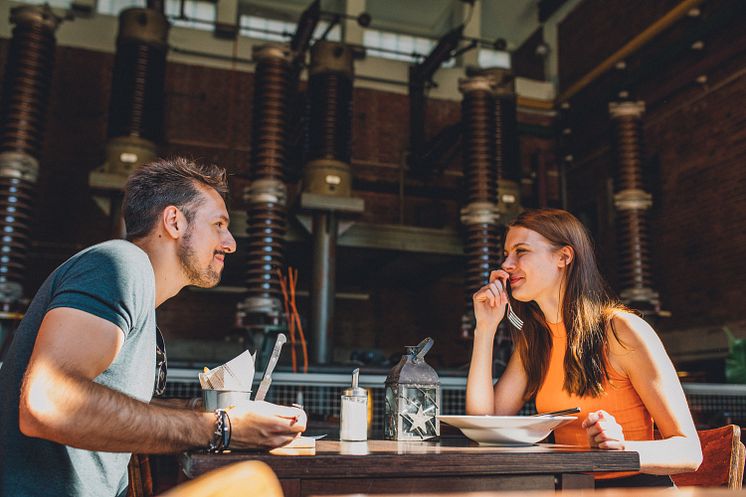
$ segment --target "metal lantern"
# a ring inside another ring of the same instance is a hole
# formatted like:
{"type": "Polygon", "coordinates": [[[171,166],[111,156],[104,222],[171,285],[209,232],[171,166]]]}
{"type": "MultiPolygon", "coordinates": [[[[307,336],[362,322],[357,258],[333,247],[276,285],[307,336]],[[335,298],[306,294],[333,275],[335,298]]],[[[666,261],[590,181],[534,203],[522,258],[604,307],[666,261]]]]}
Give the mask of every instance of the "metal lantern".
{"type": "Polygon", "coordinates": [[[440,385],[438,376],[434,369],[424,361],[424,357],[434,343],[429,336],[418,345],[406,347],[407,352],[390,372],[386,380],[385,389],[385,415],[384,438],[391,440],[428,440],[439,436],[440,430],[438,416],[440,407],[440,385]]]}

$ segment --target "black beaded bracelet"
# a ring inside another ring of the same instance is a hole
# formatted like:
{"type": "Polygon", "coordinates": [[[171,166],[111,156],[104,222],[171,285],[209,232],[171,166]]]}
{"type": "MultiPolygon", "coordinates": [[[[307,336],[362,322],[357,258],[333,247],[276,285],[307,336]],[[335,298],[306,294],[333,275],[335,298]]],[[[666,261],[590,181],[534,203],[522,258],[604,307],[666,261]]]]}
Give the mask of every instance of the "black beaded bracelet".
{"type": "Polygon", "coordinates": [[[216,409],[215,411],[216,419],[215,430],[209,443],[208,450],[211,453],[219,453],[226,449],[230,440],[230,429],[226,427],[230,421],[225,410],[223,409],[216,409]]]}
{"type": "Polygon", "coordinates": [[[225,420],[224,421],[224,433],[223,446],[223,450],[227,450],[230,444],[232,432],[232,424],[228,412],[223,410],[225,420]]]}

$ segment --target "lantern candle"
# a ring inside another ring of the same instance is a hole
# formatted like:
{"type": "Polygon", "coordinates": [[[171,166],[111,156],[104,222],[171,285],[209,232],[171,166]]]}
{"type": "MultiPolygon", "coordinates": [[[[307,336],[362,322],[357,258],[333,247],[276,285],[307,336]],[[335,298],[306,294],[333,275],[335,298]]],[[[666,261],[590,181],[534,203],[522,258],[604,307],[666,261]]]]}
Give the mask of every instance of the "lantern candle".
{"type": "Polygon", "coordinates": [[[384,438],[391,440],[426,440],[438,437],[440,432],[439,420],[440,392],[439,378],[435,370],[424,361],[424,356],[433,345],[433,340],[428,337],[417,346],[406,346],[407,352],[390,372],[386,380],[385,401],[384,438]]]}

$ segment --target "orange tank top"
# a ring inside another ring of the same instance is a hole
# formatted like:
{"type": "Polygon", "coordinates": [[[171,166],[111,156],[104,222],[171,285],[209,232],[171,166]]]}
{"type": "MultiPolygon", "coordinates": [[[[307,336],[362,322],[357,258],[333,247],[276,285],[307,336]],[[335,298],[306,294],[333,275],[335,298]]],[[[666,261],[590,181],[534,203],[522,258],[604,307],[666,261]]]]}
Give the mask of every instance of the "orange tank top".
{"type": "MultiPolygon", "coordinates": [[[[648,411],[628,378],[613,368],[607,359],[608,379],[603,384],[604,393],[597,397],[579,397],[564,390],[563,386],[565,377],[564,358],[567,347],[567,333],[563,323],[550,324],[549,327],[552,334],[553,344],[551,351],[549,366],[544,380],[537,393],[535,401],[538,412],[548,412],[577,406],[582,410],[577,415],[577,420],[556,429],[554,435],[556,443],[589,447],[589,442],[585,430],[580,426],[590,411],[604,410],[612,415],[621,426],[626,440],[653,440],[653,421],[648,411]]],[[[595,473],[594,478],[601,479],[628,476],[636,473],[595,473]]]]}

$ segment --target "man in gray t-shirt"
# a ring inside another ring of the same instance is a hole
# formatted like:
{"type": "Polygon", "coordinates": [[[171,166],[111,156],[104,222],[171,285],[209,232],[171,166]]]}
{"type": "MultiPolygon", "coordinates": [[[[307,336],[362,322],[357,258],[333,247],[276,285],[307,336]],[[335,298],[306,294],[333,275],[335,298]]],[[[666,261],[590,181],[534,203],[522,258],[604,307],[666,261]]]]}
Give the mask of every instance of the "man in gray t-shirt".
{"type": "Polygon", "coordinates": [[[126,186],[123,210],[128,240],[107,241],[78,253],[54,271],[38,291],[17,331],[0,372],[0,496],[124,496],[128,490],[127,465],[131,452],[166,453],[197,447],[225,448],[270,447],[284,445],[305,429],[305,414],[302,410],[262,403],[230,411],[210,413],[150,403],[156,381],[156,307],[188,285],[211,287],[219,282],[225,254],[235,252],[235,241],[228,229],[228,215],[222,195],[226,193],[225,171],[214,166],[202,166],[183,159],[156,161],[137,170],[126,186]]]}
{"type": "Polygon", "coordinates": [[[106,320],[117,326],[125,336],[120,351],[107,369],[92,381],[144,402],[150,402],[153,391],[155,367],[155,285],[153,269],[146,253],[134,244],[123,240],[105,242],[78,253],[53,272],[39,290],[16,333],[6,361],[0,370],[0,435],[4,442],[0,446],[3,488],[6,495],[28,495],[33,487],[33,493],[49,495],[116,495],[127,486],[126,475],[122,470],[128,464],[129,454],[87,451],[37,438],[25,437],[19,430],[19,387],[45,314],[53,309],[75,309],[106,320]]]}

